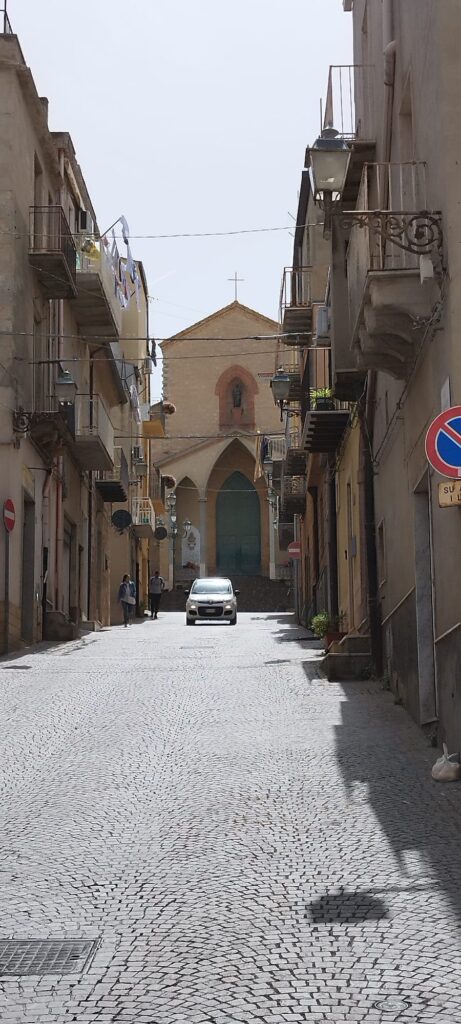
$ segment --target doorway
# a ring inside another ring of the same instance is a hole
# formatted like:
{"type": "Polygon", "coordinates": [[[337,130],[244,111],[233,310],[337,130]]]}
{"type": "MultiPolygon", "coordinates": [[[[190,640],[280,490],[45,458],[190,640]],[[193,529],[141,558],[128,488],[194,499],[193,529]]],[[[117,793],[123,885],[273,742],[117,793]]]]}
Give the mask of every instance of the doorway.
{"type": "Polygon", "coordinates": [[[216,537],[217,553],[216,562],[218,574],[252,575],[259,574],[261,569],[261,529],[259,496],[254,486],[243,473],[235,471],[224,483],[218,495],[216,506],[216,537]]]}

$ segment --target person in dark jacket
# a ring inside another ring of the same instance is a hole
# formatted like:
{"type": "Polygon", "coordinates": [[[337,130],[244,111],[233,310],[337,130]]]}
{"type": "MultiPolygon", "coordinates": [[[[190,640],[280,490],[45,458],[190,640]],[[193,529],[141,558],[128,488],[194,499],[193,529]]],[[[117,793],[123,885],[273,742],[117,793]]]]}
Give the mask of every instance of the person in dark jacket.
{"type": "Polygon", "coordinates": [[[134,582],[130,580],[129,574],[124,574],[122,581],[119,588],[118,597],[122,607],[124,622],[125,629],[130,623],[136,601],[135,592],[135,587],[134,582]]]}

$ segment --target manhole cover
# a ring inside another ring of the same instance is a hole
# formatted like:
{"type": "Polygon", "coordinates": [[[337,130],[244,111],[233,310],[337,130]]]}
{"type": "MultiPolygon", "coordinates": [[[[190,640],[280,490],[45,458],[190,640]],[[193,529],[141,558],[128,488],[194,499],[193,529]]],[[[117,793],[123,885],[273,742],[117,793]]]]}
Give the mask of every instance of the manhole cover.
{"type": "Polygon", "coordinates": [[[391,1012],[395,1013],[404,1011],[409,1008],[410,1004],[407,1000],[397,997],[387,997],[389,998],[374,1002],[373,1007],[381,1011],[389,1013],[391,1012]]]}
{"type": "Polygon", "coordinates": [[[17,976],[74,973],[80,973],[84,970],[97,947],[97,940],[19,940],[9,939],[0,941],[0,976],[17,976]]]}

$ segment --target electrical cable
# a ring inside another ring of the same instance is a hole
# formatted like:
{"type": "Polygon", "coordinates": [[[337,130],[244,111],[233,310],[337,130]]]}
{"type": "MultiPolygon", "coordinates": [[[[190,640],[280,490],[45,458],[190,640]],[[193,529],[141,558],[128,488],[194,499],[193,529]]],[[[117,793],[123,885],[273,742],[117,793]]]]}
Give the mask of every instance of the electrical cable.
{"type": "MultiPolygon", "coordinates": [[[[204,232],[189,232],[146,234],[130,234],[130,240],[157,240],[224,237],[268,233],[274,233],[288,231],[292,232],[294,225],[277,226],[204,232]]],[[[68,236],[63,234],[62,238],[71,237],[69,238],[81,237],[99,239],[106,236],[88,232],[70,232],[68,236]]],[[[6,229],[0,231],[0,235],[11,235],[17,238],[30,237],[29,232],[18,232],[6,229]]],[[[304,230],[323,226],[323,222],[314,222],[301,225],[295,225],[299,230],[304,230]]],[[[123,234],[111,234],[110,239],[124,240],[123,234]]]]}

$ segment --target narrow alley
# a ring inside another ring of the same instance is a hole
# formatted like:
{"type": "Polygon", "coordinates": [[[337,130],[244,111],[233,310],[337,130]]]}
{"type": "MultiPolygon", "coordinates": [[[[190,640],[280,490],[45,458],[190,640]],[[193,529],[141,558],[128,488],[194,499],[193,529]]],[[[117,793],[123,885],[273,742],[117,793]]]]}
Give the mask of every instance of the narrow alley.
{"type": "Polygon", "coordinates": [[[290,616],[241,614],[236,631],[218,623],[186,629],[183,614],[173,613],[129,627],[108,629],[75,642],[34,651],[0,663],[1,751],[0,907],[3,935],[18,940],[93,940],[72,972],[1,980],[0,1018],[4,1024],[88,1024],[111,1021],[148,1024],[203,1024],[371,1021],[457,1024],[461,1021],[460,968],[461,870],[459,860],[460,788],[434,784],[429,773],[437,754],[407,714],[377,682],[330,683],[320,677],[316,647],[290,616]]]}

